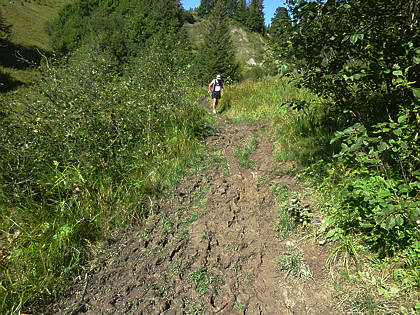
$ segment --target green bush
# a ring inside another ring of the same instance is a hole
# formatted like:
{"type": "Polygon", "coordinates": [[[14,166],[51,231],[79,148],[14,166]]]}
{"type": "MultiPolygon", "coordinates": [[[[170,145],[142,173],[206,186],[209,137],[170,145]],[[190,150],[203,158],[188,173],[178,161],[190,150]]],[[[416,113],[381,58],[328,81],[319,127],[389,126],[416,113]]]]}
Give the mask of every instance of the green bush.
{"type": "Polygon", "coordinates": [[[3,105],[0,109],[0,242],[1,254],[0,285],[0,310],[4,313],[18,311],[54,295],[60,289],[58,285],[73,273],[87,256],[87,248],[96,241],[108,236],[116,229],[138,222],[147,215],[150,203],[154,196],[176,180],[196,154],[197,140],[201,130],[202,111],[196,107],[191,85],[185,71],[178,66],[182,61],[182,55],[157,47],[143,52],[141,59],[132,60],[123,75],[117,71],[117,62],[113,55],[85,45],[73,54],[66,63],[43,64],[41,81],[18,94],[1,95],[3,105]]]}
{"type": "Polygon", "coordinates": [[[338,186],[342,193],[338,208],[333,209],[330,215],[330,219],[336,228],[330,232],[331,236],[336,230],[344,233],[352,232],[362,234],[368,244],[385,256],[410,247],[419,252],[420,248],[418,227],[420,220],[420,202],[418,198],[418,192],[420,188],[419,153],[417,142],[417,129],[412,120],[417,116],[407,110],[402,110],[397,121],[375,124],[373,132],[368,132],[366,128],[360,124],[355,125],[337,133],[333,141],[341,140],[342,150],[336,157],[342,168],[347,170],[338,182],[338,186]],[[398,164],[392,163],[399,160],[398,164]]]}

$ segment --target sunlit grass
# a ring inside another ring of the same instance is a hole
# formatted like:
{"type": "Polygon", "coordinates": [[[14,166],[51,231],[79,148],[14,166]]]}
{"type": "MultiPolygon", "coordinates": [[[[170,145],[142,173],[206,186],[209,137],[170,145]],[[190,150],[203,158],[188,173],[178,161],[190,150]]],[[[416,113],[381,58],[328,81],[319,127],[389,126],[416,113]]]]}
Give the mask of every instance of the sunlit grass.
{"type": "Polygon", "coordinates": [[[328,128],[322,127],[322,123],[326,121],[329,114],[322,111],[322,100],[306,89],[297,87],[298,76],[290,77],[276,77],[266,78],[257,82],[246,81],[226,88],[226,92],[221,102],[221,107],[229,118],[236,119],[265,120],[268,126],[267,131],[274,144],[274,153],[278,160],[298,160],[303,163],[317,159],[325,147],[319,144],[329,143],[331,132],[328,128]],[[303,103],[307,104],[304,109],[299,110],[294,108],[303,103]]]}

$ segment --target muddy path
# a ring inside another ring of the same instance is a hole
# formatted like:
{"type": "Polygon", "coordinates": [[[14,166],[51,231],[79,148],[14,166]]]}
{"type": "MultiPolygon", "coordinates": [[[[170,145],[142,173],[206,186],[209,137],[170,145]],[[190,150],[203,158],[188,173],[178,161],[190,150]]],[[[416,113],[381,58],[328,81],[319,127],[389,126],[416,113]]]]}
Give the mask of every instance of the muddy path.
{"type": "Polygon", "coordinates": [[[67,297],[52,307],[48,312],[55,314],[333,314],[339,313],[325,266],[326,254],[324,248],[313,244],[310,238],[300,237],[280,239],[274,223],[280,218],[272,187],[279,185],[293,191],[301,189],[296,179],[282,171],[273,157],[271,143],[263,136],[261,123],[243,121],[234,123],[218,115],[217,125],[208,132],[205,140],[207,149],[205,161],[200,172],[190,176],[174,189],[172,196],[160,202],[155,213],[143,227],[133,229],[111,244],[89,264],[84,275],[75,280],[74,287],[67,297]],[[299,279],[293,277],[292,271],[278,263],[280,257],[291,263],[290,242],[294,243],[300,256],[300,270],[306,270],[299,279]]]}

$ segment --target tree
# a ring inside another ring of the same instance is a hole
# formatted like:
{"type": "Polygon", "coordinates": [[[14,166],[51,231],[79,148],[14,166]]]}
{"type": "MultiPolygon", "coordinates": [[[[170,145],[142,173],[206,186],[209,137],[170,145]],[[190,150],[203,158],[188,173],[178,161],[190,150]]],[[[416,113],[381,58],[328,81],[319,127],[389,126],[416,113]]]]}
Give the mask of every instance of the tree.
{"type": "Polygon", "coordinates": [[[275,41],[283,41],[288,40],[291,34],[292,28],[291,18],[290,17],[286,8],[284,7],[278,7],[276,10],[275,14],[271,21],[270,34],[272,40],[275,41]]]}
{"type": "Polygon", "coordinates": [[[201,0],[200,5],[197,10],[197,12],[198,16],[202,17],[207,16],[210,12],[214,5],[214,0],[201,0]]]}
{"type": "Polygon", "coordinates": [[[248,12],[247,7],[246,0],[238,0],[236,3],[236,5],[233,18],[239,22],[245,26],[248,18],[248,12]]]}
{"type": "Polygon", "coordinates": [[[246,23],[250,30],[256,32],[263,34],[265,29],[264,24],[263,0],[252,0],[249,6],[249,12],[248,17],[246,23]]]}
{"type": "Polygon", "coordinates": [[[221,74],[224,81],[228,79],[232,80],[236,79],[239,65],[235,60],[235,53],[230,35],[229,29],[226,18],[226,4],[224,0],[216,0],[214,7],[207,22],[206,32],[204,35],[204,43],[199,53],[199,65],[201,69],[201,79],[203,83],[208,82],[217,74],[221,74]]]}
{"type": "Polygon", "coordinates": [[[178,33],[183,25],[183,11],[179,0],[76,0],[63,8],[56,19],[48,25],[47,32],[50,36],[52,47],[59,53],[66,54],[74,51],[90,40],[103,50],[111,51],[121,62],[131,56],[135,56],[141,53],[141,49],[146,45],[149,39],[159,37],[162,42],[169,43],[175,41],[178,33]]]}
{"type": "Polygon", "coordinates": [[[389,119],[396,119],[400,106],[409,107],[413,100],[413,94],[404,82],[404,78],[409,82],[418,80],[412,76],[413,69],[418,68],[418,42],[420,34],[418,23],[418,8],[415,1],[381,0],[373,3],[359,0],[335,1],[317,2],[295,1],[291,7],[294,26],[294,34],[291,40],[294,57],[298,60],[304,60],[305,67],[304,84],[319,94],[334,100],[332,110],[336,111],[337,118],[369,125],[389,119]]]}
{"type": "Polygon", "coordinates": [[[278,7],[272,20],[270,29],[269,30],[269,44],[265,59],[265,63],[270,73],[275,74],[289,70],[294,60],[292,56],[291,45],[292,26],[290,17],[286,8],[282,7],[278,7]]]}
{"type": "Polygon", "coordinates": [[[226,7],[228,16],[232,18],[234,15],[237,3],[237,0],[225,0],[226,2],[226,7]]]}

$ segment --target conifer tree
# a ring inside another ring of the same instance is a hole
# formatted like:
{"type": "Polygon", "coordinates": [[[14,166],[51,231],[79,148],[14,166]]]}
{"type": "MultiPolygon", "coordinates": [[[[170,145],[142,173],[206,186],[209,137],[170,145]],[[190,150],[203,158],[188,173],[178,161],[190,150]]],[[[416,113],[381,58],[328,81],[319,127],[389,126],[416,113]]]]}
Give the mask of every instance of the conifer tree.
{"type": "Polygon", "coordinates": [[[234,19],[241,23],[241,24],[246,25],[247,20],[248,18],[248,14],[246,0],[237,0],[237,1],[234,14],[234,19]]]}
{"type": "Polygon", "coordinates": [[[251,31],[257,32],[263,34],[265,29],[264,24],[263,0],[252,0],[249,6],[249,13],[247,21],[247,25],[251,31]]]}
{"type": "Polygon", "coordinates": [[[225,0],[226,2],[226,6],[227,12],[230,18],[234,16],[237,3],[237,0],[225,0]]]}
{"type": "Polygon", "coordinates": [[[292,25],[291,19],[286,8],[282,7],[278,7],[271,21],[271,26],[269,32],[269,43],[265,58],[265,63],[269,71],[273,74],[286,71],[290,68],[290,64],[294,63],[291,43],[292,25]]]}
{"type": "Polygon", "coordinates": [[[202,77],[203,83],[208,82],[217,74],[221,75],[223,80],[236,80],[239,65],[235,60],[235,53],[230,35],[226,17],[226,4],[224,0],[216,0],[214,7],[211,12],[210,17],[207,23],[206,32],[204,35],[204,43],[200,51],[199,62],[201,66],[202,77]]]}
{"type": "Polygon", "coordinates": [[[214,5],[214,0],[201,0],[200,2],[200,6],[198,7],[197,12],[198,16],[202,17],[207,16],[210,12],[214,5]]]}
{"type": "Polygon", "coordinates": [[[278,7],[276,10],[274,17],[273,17],[271,22],[270,33],[272,40],[277,41],[284,40],[282,41],[287,40],[290,35],[292,27],[291,20],[287,10],[285,7],[278,7]]]}

